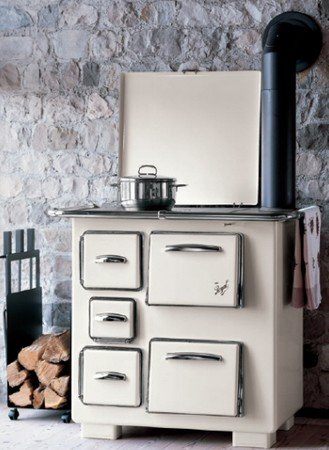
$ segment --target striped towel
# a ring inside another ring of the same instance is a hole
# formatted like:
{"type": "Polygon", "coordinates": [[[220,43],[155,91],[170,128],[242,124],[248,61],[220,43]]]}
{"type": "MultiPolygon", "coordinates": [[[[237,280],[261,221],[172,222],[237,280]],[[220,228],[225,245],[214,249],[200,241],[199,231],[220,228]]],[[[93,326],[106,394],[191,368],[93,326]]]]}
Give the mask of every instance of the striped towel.
{"type": "Polygon", "coordinates": [[[321,221],[321,213],[319,207],[315,206],[311,206],[300,210],[302,216],[300,220],[296,222],[295,251],[295,263],[294,278],[292,302],[292,306],[299,308],[304,306],[309,310],[314,310],[318,308],[321,302],[320,269],[320,243],[321,221]]]}

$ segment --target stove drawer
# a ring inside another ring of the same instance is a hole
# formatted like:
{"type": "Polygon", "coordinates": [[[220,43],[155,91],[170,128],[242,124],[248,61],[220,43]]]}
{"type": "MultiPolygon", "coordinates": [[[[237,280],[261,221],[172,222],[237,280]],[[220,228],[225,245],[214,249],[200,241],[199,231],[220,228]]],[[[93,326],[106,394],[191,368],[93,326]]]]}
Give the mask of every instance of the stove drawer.
{"type": "Polygon", "coordinates": [[[79,396],[84,404],[95,405],[121,406],[138,407],[141,403],[141,351],[137,349],[128,349],[109,347],[86,347],[80,354],[80,391],[79,396]]]}
{"type": "Polygon", "coordinates": [[[242,305],[242,246],[243,236],[235,233],[171,233],[153,232],[150,239],[149,284],[148,304],[153,305],[184,305],[227,307],[236,307],[242,305]]]}
{"type": "Polygon", "coordinates": [[[121,341],[130,342],[135,336],[135,329],[136,307],[134,299],[95,297],[90,299],[89,318],[89,333],[91,338],[95,340],[121,341]]]}
{"type": "Polygon", "coordinates": [[[240,373],[241,344],[199,341],[175,341],[156,339],[150,342],[150,364],[148,402],[148,411],[156,413],[172,413],[202,415],[235,416],[240,415],[242,401],[241,397],[242,389],[240,373]]]}
{"type": "Polygon", "coordinates": [[[106,289],[137,290],[141,288],[142,280],[141,272],[142,268],[141,259],[141,250],[142,238],[140,233],[128,232],[117,232],[87,231],[82,236],[80,242],[80,254],[81,282],[83,286],[88,289],[106,289]]]}

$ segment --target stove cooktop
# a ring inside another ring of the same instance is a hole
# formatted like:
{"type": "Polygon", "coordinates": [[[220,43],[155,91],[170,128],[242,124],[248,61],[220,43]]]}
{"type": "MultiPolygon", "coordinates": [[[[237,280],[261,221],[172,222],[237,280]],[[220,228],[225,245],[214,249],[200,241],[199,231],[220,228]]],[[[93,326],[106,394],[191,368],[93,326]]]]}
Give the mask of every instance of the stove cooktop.
{"type": "Polygon", "coordinates": [[[294,210],[264,209],[257,207],[231,206],[232,207],[194,206],[176,206],[170,211],[161,210],[159,211],[146,211],[128,210],[114,204],[104,204],[100,206],[93,204],[91,205],[81,206],[59,209],[61,208],[55,208],[48,211],[48,215],[54,217],[58,216],[63,217],[105,217],[118,218],[123,217],[127,218],[158,219],[207,219],[212,218],[217,219],[240,220],[287,220],[299,217],[299,210],[294,210]]]}

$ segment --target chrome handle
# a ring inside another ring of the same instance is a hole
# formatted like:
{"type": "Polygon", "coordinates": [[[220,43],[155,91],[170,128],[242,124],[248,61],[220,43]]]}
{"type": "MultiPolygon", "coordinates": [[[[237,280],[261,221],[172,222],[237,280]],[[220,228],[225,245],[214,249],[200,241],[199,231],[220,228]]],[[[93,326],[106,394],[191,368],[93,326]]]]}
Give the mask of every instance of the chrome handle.
{"type": "Polygon", "coordinates": [[[138,172],[139,177],[148,176],[153,176],[155,179],[157,176],[157,168],[153,165],[143,165],[139,167],[138,172]],[[140,170],[144,168],[149,168],[153,169],[153,172],[143,172],[140,170]]]}
{"type": "Polygon", "coordinates": [[[172,187],[177,189],[181,187],[185,187],[189,185],[187,184],[173,184],[172,187]]]}
{"type": "Polygon", "coordinates": [[[121,314],[115,313],[99,313],[101,314],[96,314],[95,319],[96,321],[103,322],[125,322],[128,320],[127,316],[121,314]]]}
{"type": "Polygon", "coordinates": [[[102,372],[96,372],[94,375],[94,379],[97,380],[108,380],[121,381],[125,381],[127,378],[125,374],[117,372],[109,372],[106,371],[102,372]]]}
{"type": "Polygon", "coordinates": [[[213,354],[207,353],[201,353],[180,352],[176,353],[167,353],[165,359],[168,360],[199,360],[197,361],[204,360],[219,361],[223,361],[223,357],[220,355],[213,354]]]}
{"type": "Polygon", "coordinates": [[[181,251],[182,252],[221,252],[223,251],[222,247],[213,245],[197,244],[175,244],[173,245],[166,245],[165,250],[167,252],[181,251]]]}
{"type": "Polygon", "coordinates": [[[117,255],[100,255],[95,258],[95,263],[123,263],[123,264],[127,262],[127,258],[117,255]]]}

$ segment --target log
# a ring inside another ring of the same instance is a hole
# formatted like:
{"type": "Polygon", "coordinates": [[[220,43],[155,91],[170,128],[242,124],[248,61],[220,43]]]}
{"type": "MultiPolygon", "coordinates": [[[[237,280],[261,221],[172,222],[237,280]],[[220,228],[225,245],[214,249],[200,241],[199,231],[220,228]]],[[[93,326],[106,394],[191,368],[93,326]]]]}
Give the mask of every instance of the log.
{"type": "Polygon", "coordinates": [[[38,387],[38,388],[33,391],[33,398],[32,402],[33,408],[38,409],[43,408],[44,406],[44,402],[45,398],[44,393],[45,388],[41,386],[38,387]]]}
{"type": "Polygon", "coordinates": [[[65,397],[69,390],[70,382],[70,376],[61,376],[61,377],[53,379],[50,384],[50,388],[61,397],[65,397]]]}
{"type": "Polygon", "coordinates": [[[32,405],[33,391],[33,385],[31,381],[30,380],[26,380],[20,388],[19,391],[9,395],[9,399],[11,403],[12,403],[16,406],[24,407],[32,405]]]}
{"type": "Polygon", "coordinates": [[[66,397],[62,397],[60,396],[49,387],[47,387],[44,392],[45,402],[45,407],[48,408],[54,409],[58,409],[65,405],[67,403],[67,399],[66,397]]]}
{"type": "Polygon", "coordinates": [[[19,352],[18,356],[18,360],[21,365],[25,368],[29,370],[35,370],[36,366],[38,362],[41,358],[46,348],[49,338],[50,340],[50,335],[42,335],[37,339],[29,346],[25,347],[19,352]]]}
{"type": "Polygon", "coordinates": [[[70,330],[65,331],[65,332],[51,336],[48,342],[44,352],[42,356],[42,359],[48,362],[52,363],[56,363],[68,361],[70,358],[70,330]]]}
{"type": "Polygon", "coordinates": [[[16,359],[14,362],[10,363],[7,367],[7,378],[9,386],[14,387],[20,386],[25,381],[29,378],[30,374],[29,374],[28,370],[22,368],[22,367],[16,359]]]}
{"type": "Polygon", "coordinates": [[[40,383],[45,386],[49,386],[50,383],[52,379],[57,378],[58,378],[65,368],[66,367],[62,364],[53,364],[43,360],[42,360],[37,363],[37,364],[35,372],[40,383]]]}

